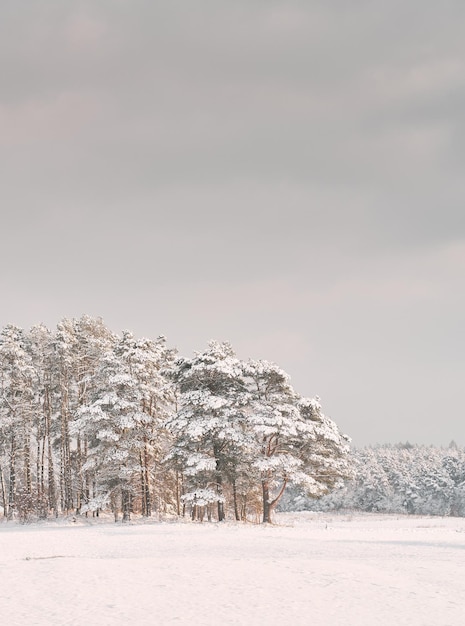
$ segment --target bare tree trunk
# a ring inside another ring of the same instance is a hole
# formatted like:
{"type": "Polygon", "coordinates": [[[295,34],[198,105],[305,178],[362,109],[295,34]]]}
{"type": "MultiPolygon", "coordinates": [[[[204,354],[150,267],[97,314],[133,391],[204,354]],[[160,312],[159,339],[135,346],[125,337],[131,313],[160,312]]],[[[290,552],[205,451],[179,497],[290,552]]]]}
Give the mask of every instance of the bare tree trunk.
{"type": "Polygon", "coordinates": [[[176,469],[175,476],[175,493],[176,507],[176,511],[178,518],[180,515],[181,509],[180,494],[179,473],[176,469]]]}
{"type": "Polygon", "coordinates": [[[66,431],[65,422],[66,417],[63,413],[63,408],[62,406],[61,421],[61,429],[60,452],[60,507],[62,512],[64,512],[66,507],[65,480],[66,463],[65,442],[66,431]]]}
{"type": "Polygon", "coordinates": [[[32,486],[31,467],[30,458],[31,460],[30,447],[30,435],[28,431],[28,424],[24,424],[23,439],[24,443],[23,448],[24,479],[24,481],[27,495],[30,496],[32,493],[32,486]]]}
{"type": "Polygon", "coordinates": [[[53,455],[50,432],[48,432],[47,437],[47,452],[48,474],[48,504],[49,508],[56,517],[58,516],[58,512],[56,490],[55,477],[53,455]]]}
{"type": "Polygon", "coordinates": [[[140,460],[141,486],[142,512],[142,516],[149,517],[152,515],[152,505],[150,479],[149,462],[148,444],[146,435],[144,437],[144,446],[143,455],[141,451],[139,456],[140,460]]]}
{"type": "Polygon", "coordinates": [[[263,523],[271,523],[271,509],[269,497],[269,480],[265,478],[262,482],[263,509],[263,523]]]}
{"type": "Polygon", "coordinates": [[[240,521],[240,518],[238,506],[237,495],[236,482],[235,477],[232,482],[233,497],[234,511],[236,521],[240,521]]]}
{"type": "Polygon", "coordinates": [[[285,479],[277,496],[271,501],[270,500],[269,485],[270,479],[265,477],[262,481],[263,505],[263,523],[271,523],[271,514],[273,510],[276,506],[281,498],[283,494],[287,484],[285,479]]]}
{"type": "Polygon", "coordinates": [[[223,481],[222,472],[221,461],[219,457],[219,451],[214,445],[214,453],[216,460],[216,489],[218,497],[217,505],[218,515],[218,522],[224,521],[225,517],[224,505],[223,494],[223,481]]]}
{"type": "MultiPolygon", "coordinates": [[[[217,506],[218,512],[218,521],[220,522],[225,520],[225,518],[224,501],[219,499],[218,500],[217,506]]],[[[222,480],[220,476],[220,481],[217,485],[217,489],[218,497],[222,497],[222,480]]]]}
{"type": "Polygon", "coordinates": [[[46,444],[45,431],[42,438],[41,449],[40,474],[40,481],[41,499],[45,501],[44,495],[45,493],[45,448],[46,444]]]}
{"type": "Polygon", "coordinates": [[[240,514],[241,516],[241,520],[246,522],[247,518],[247,496],[245,493],[242,497],[240,514]]]}
{"type": "Polygon", "coordinates": [[[37,506],[40,519],[45,519],[48,513],[45,495],[45,428],[40,428],[40,424],[38,427],[37,440],[37,459],[36,463],[37,481],[36,479],[37,487],[37,506]]]}
{"type": "Polygon", "coordinates": [[[51,417],[50,394],[49,386],[46,384],[44,392],[44,415],[45,419],[44,440],[42,453],[44,454],[45,450],[45,438],[47,441],[47,457],[48,479],[48,508],[56,516],[58,515],[55,478],[53,455],[51,436],[51,417]]]}
{"type": "Polygon", "coordinates": [[[144,482],[144,496],[146,516],[149,517],[152,515],[152,507],[150,485],[149,455],[147,438],[144,436],[144,456],[143,460],[144,482]]]}
{"type": "Polygon", "coordinates": [[[13,517],[16,504],[16,443],[14,434],[12,434],[11,437],[10,453],[9,464],[9,486],[8,509],[8,520],[11,520],[13,517]]]}
{"type": "Polygon", "coordinates": [[[146,501],[145,496],[146,492],[145,483],[145,474],[143,464],[142,455],[140,452],[139,456],[140,470],[141,492],[141,512],[142,516],[146,516],[146,501]]]}
{"type": "Polygon", "coordinates": [[[180,516],[181,514],[181,501],[182,479],[182,474],[176,470],[176,507],[177,515],[180,516]]]}
{"type": "Polygon", "coordinates": [[[40,419],[38,419],[37,433],[36,440],[37,445],[36,456],[36,497],[37,507],[38,513],[40,518],[43,518],[42,496],[43,490],[43,483],[41,483],[41,454],[42,434],[40,428],[40,419]]]}
{"type": "Polygon", "coordinates": [[[69,424],[69,413],[68,382],[66,378],[62,383],[61,414],[61,447],[60,470],[60,481],[62,508],[67,514],[73,507],[72,486],[71,463],[70,445],[69,424]]]}
{"type": "Polygon", "coordinates": [[[122,510],[123,522],[130,521],[131,505],[131,499],[130,490],[127,485],[121,488],[122,510]]]}
{"type": "MultiPolygon", "coordinates": [[[[111,508],[113,512],[114,515],[114,519],[115,523],[118,522],[118,498],[116,493],[115,490],[113,490],[110,497],[111,508]]],[[[98,509],[97,511],[97,517],[98,515],[98,509]]]]}
{"type": "Polygon", "coordinates": [[[4,517],[7,517],[8,513],[8,507],[7,503],[5,486],[3,470],[0,466],[0,482],[2,498],[3,513],[4,517]]]}
{"type": "MultiPolygon", "coordinates": [[[[87,470],[84,474],[84,500],[86,504],[89,502],[90,498],[90,489],[89,484],[90,480],[89,473],[87,470]]],[[[84,441],[84,457],[87,461],[88,453],[88,443],[87,436],[85,436],[84,441]]],[[[86,518],[88,514],[86,510],[86,518]]]]}
{"type": "Polygon", "coordinates": [[[82,457],[81,438],[78,433],[77,440],[76,460],[77,466],[77,481],[76,506],[76,515],[79,515],[82,503],[84,487],[83,484],[82,461],[82,457]]]}

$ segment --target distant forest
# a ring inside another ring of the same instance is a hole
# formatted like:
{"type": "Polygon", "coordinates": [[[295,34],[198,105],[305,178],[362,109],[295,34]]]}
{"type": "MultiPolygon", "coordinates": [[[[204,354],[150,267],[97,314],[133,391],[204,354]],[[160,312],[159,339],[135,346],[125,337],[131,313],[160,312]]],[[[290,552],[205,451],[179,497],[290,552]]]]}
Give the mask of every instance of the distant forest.
{"type": "Polygon", "coordinates": [[[465,453],[455,445],[446,449],[405,445],[351,450],[348,439],[324,413],[318,398],[304,398],[293,389],[288,375],[275,364],[262,360],[240,360],[229,343],[210,342],[205,350],[189,358],[179,356],[162,335],[154,340],[134,337],[128,330],[118,335],[109,330],[100,318],[63,319],[53,331],[40,324],[27,331],[10,324],[0,331],[0,518],[24,522],[70,515],[98,516],[111,511],[115,520],[129,521],[132,516],[189,516],[193,520],[271,521],[273,509],[353,509],[369,511],[448,515],[465,515],[465,453]]]}
{"type": "Polygon", "coordinates": [[[317,500],[309,497],[297,489],[290,490],[281,504],[284,509],[293,510],[309,509],[322,511],[335,510],[353,510],[371,512],[402,513],[422,515],[465,516],[465,451],[452,441],[448,448],[407,444],[383,445],[352,450],[354,473],[352,480],[346,482],[344,486],[317,500]]]}

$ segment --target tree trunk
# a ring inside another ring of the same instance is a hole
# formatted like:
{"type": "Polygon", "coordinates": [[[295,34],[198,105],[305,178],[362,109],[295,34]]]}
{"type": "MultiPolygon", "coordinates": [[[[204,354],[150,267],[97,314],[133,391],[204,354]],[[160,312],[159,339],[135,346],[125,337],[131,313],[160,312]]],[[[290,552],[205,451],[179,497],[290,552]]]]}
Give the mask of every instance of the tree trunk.
{"type": "Polygon", "coordinates": [[[245,493],[242,497],[241,504],[240,516],[242,521],[247,521],[247,496],[245,493]]]}
{"type": "Polygon", "coordinates": [[[4,517],[7,517],[8,512],[8,508],[6,496],[4,477],[2,468],[0,466],[0,482],[2,498],[3,513],[4,517]]]}
{"type": "MultiPolygon", "coordinates": [[[[83,495],[85,503],[88,504],[90,499],[90,479],[89,472],[85,470],[84,477],[84,493],[83,495]]],[[[88,455],[88,444],[87,435],[84,438],[84,459],[88,460],[87,459],[88,455]]],[[[86,510],[86,518],[88,514],[86,510]]]]}
{"type": "Polygon", "coordinates": [[[48,507],[56,517],[58,516],[57,499],[56,492],[55,477],[52,446],[51,441],[50,432],[48,432],[47,437],[47,451],[48,473],[48,507]]]}
{"type": "Polygon", "coordinates": [[[58,515],[56,493],[55,477],[53,456],[51,436],[51,417],[50,394],[49,386],[47,384],[44,391],[44,406],[43,404],[45,421],[43,449],[42,452],[44,455],[45,447],[45,439],[47,439],[47,457],[48,479],[48,508],[56,516],[58,515]]]}
{"type": "Polygon", "coordinates": [[[218,517],[218,522],[224,521],[225,517],[224,505],[223,496],[223,481],[222,472],[221,461],[219,457],[219,450],[214,445],[214,452],[216,460],[216,489],[218,497],[217,505],[218,517]]]}
{"type": "Polygon", "coordinates": [[[237,497],[236,481],[237,480],[233,479],[232,484],[233,496],[234,512],[236,521],[240,521],[240,518],[238,506],[237,497]]]}
{"type": "Polygon", "coordinates": [[[62,379],[61,392],[61,445],[60,470],[61,507],[67,514],[73,508],[72,485],[71,459],[70,446],[69,421],[69,382],[67,376],[62,379]]]}
{"type": "Polygon", "coordinates": [[[48,514],[46,497],[45,496],[45,427],[40,433],[37,438],[37,503],[40,519],[46,519],[48,514]]]}
{"type": "Polygon", "coordinates": [[[121,488],[122,509],[122,513],[123,517],[122,520],[123,522],[130,521],[131,506],[131,502],[130,491],[127,486],[121,488]]]}
{"type": "Polygon", "coordinates": [[[10,455],[9,462],[9,486],[8,509],[8,520],[12,519],[14,513],[16,502],[16,443],[14,433],[11,437],[10,455]]]}
{"type": "Polygon", "coordinates": [[[263,506],[263,523],[271,523],[271,514],[281,498],[283,494],[287,484],[287,480],[284,480],[280,490],[276,497],[272,500],[270,500],[269,484],[270,480],[269,478],[262,479],[263,506]]]}
{"type": "MultiPolygon", "coordinates": [[[[217,506],[218,510],[218,520],[219,522],[224,521],[225,518],[224,503],[222,500],[218,500],[217,506]]],[[[221,493],[221,492],[222,491],[218,492],[221,493]]]]}
{"type": "Polygon", "coordinates": [[[143,497],[145,514],[149,518],[152,514],[152,507],[150,487],[149,455],[147,438],[148,437],[144,436],[144,443],[143,466],[143,474],[144,478],[143,483],[143,497]]]}
{"type": "Polygon", "coordinates": [[[269,480],[265,478],[262,482],[263,509],[263,523],[271,523],[271,504],[269,498],[269,480]]]}
{"type": "MultiPolygon", "coordinates": [[[[114,515],[114,519],[115,523],[118,522],[118,498],[116,493],[114,492],[117,490],[113,490],[110,497],[110,502],[112,511],[114,515]]],[[[97,510],[97,518],[98,516],[98,508],[97,510]]]]}
{"type": "Polygon", "coordinates": [[[76,447],[77,479],[76,502],[76,515],[80,514],[82,503],[84,488],[83,479],[82,464],[83,466],[82,455],[81,438],[78,434],[76,443],[77,449],[76,447]]]}
{"type": "Polygon", "coordinates": [[[24,443],[23,447],[23,451],[24,483],[27,495],[31,497],[32,491],[31,459],[30,444],[30,436],[28,428],[28,424],[24,424],[23,439],[24,443]]]}
{"type": "Polygon", "coordinates": [[[181,473],[176,470],[176,507],[178,518],[181,514],[181,490],[182,486],[181,485],[180,474],[181,473]]]}
{"type": "Polygon", "coordinates": [[[143,464],[142,456],[140,453],[139,455],[140,471],[141,493],[141,513],[145,518],[146,514],[145,485],[145,474],[143,464]]]}
{"type": "Polygon", "coordinates": [[[39,424],[37,429],[36,444],[36,493],[35,495],[37,511],[40,519],[44,518],[43,512],[43,508],[42,504],[43,500],[42,496],[43,492],[43,475],[41,471],[41,464],[42,456],[41,452],[42,446],[42,434],[40,428],[39,424]]]}

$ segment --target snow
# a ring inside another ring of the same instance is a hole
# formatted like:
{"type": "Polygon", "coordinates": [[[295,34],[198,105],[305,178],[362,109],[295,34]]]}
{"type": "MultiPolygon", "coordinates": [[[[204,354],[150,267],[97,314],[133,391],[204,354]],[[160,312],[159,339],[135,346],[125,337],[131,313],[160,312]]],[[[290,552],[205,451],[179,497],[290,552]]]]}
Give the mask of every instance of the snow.
{"type": "Polygon", "coordinates": [[[133,624],[138,626],[158,624],[197,625],[287,625],[362,626],[383,625],[454,626],[464,622],[465,572],[465,520],[461,518],[415,517],[379,515],[333,515],[303,512],[276,514],[275,525],[159,522],[153,519],[122,525],[100,520],[57,521],[22,526],[5,522],[0,524],[0,561],[2,573],[0,600],[2,623],[7,626],[24,625],[133,624]]]}

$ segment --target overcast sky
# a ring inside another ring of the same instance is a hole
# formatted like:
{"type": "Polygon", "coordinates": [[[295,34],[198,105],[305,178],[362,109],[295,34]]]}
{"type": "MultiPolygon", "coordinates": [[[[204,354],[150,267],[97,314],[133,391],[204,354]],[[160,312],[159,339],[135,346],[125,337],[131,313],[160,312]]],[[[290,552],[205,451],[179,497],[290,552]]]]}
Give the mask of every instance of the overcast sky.
{"type": "Polygon", "coordinates": [[[295,388],[303,395],[320,395],[324,409],[358,445],[404,441],[464,445],[465,273],[465,3],[461,1],[356,1],[156,0],[29,1],[3,0],[0,24],[0,178],[1,185],[0,326],[11,323],[27,328],[40,321],[53,328],[62,317],[101,316],[116,333],[128,328],[138,336],[166,335],[184,356],[203,349],[210,339],[229,340],[240,356],[274,360],[290,374],[295,388]]]}

